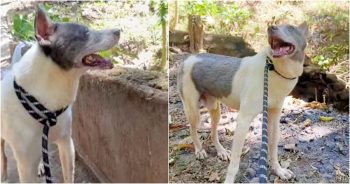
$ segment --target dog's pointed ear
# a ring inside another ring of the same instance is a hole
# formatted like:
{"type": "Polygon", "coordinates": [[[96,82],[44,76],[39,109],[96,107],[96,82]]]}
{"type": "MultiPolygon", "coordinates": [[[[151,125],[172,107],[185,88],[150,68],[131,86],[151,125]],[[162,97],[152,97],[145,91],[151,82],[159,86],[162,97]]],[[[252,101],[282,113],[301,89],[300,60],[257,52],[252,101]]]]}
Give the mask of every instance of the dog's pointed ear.
{"type": "Polygon", "coordinates": [[[51,21],[49,17],[48,17],[43,9],[44,8],[39,5],[37,7],[37,12],[35,18],[34,24],[35,30],[35,36],[40,45],[50,45],[51,43],[49,39],[50,36],[52,36],[55,30],[55,26],[51,21]]]}
{"type": "Polygon", "coordinates": [[[299,31],[305,36],[306,39],[309,35],[309,31],[308,26],[305,20],[303,23],[298,26],[299,31]]]}

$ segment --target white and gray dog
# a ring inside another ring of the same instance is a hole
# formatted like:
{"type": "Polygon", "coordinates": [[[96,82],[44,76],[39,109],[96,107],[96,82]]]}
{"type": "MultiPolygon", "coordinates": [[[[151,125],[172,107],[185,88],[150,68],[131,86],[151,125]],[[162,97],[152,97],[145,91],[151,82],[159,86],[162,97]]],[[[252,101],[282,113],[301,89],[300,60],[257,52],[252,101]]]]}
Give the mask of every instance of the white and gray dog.
{"type": "Polygon", "coordinates": [[[109,69],[113,67],[112,63],[94,52],[111,49],[118,42],[121,32],[117,29],[97,31],[92,30],[85,26],[72,23],[53,23],[41,8],[38,8],[35,18],[35,36],[37,43],[25,53],[19,62],[14,63],[10,70],[6,72],[1,83],[1,178],[4,182],[7,178],[7,160],[4,150],[4,142],[8,143],[14,154],[17,164],[20,180],[22,182],[36,182],[38,167],[41,157],[42,146],[41,142],[43,125],[41,124],[28,113],[15,94],[14,81],[37,100],[50,111],[54,111],[69,106],[61,115],[57,117],[57,125],[53,126],[48,137],[49,141],[58,145],[60,158],[63,170],[64,182],[73,182],[74,170],[74,158],[75,152],[71,134],[72,113],[70,105],[74,102],[77,92],[80,76],[90,69],[109,69]]]}
{"type": "Polygon", "coordinates": [[[272,61],[275,69],[268,72],[268,117],[269,125],[268,129],[269,145],[269,153],[270,167],[274,173],[283,179],[288,179],[293,177],[292,171],[281,167],[278,161],[277,146],[279,139],[279,123],[282,105],[285,98],[291,91],[297,83],[298,77],[303,73],[304,52],[306,45],[306,39],[308,32],[308,26],[304,23],[297,27],[289,25],[270,26],[268,29],[268,38],[269,46],[255,55],[250,57],[238,58],[204,53],[190,56],[181,64],[178,73],[178,87],[183,104],[185,113],[191,128],[191,136],[194,144],[196,157],[200,159],[207,157],[206,151],[203,148],[197,133],[200,118],[199,109],[199,102],[203,102],[208,109],[210,114],[212,126],[211,137],[217,151],[218,156],[224,160],[230,160],[225,182],[233,183],[239,167],[241,153],[244,143],[244,141],[249,129],[250,123],[256,115],[262,111],[264,69],[268,56],[272,61]],[[221,102],[230,107],[240,110],[237,119],[237,127],[235,131],[231,152],[227,151],[219,142],[217,129],[220,118],[220,104],[221,102]]]}

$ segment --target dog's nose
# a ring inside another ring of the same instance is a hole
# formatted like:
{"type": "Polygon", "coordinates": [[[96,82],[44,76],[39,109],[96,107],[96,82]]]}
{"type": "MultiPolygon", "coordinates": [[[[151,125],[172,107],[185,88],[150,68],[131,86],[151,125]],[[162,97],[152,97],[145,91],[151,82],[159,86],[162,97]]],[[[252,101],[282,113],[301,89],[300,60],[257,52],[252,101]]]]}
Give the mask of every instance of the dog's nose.
{"type": "Polygon", "coordinates": [[[120,29],[113,29],[112,31],[115,36],[119,37],[120,35],[120,31],[121,33],[120,29]]]}

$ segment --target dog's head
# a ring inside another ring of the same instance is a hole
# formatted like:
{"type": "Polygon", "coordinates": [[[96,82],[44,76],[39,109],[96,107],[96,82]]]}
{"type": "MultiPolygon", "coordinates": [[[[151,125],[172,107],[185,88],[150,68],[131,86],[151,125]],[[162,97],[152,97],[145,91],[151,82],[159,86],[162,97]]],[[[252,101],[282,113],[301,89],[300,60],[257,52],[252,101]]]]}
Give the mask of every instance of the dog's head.
{"type": "Polygon", "coordinates": [[[268,40],[270,45],[272,57],[276,59],[290,59],[294,61],[304,62],[304,52],[307,43],[306,40],[308,33],[308,27],[305,22],[298,26],[298,27],[290,25],[276,25],[268,27],[268,40]]]}
{"type": "Polygon", "coordinates": [[[120,35],[120,29],[102,30],[100,31],[92,30],[85,26],[73,23],[53,23],[40,6],[38,6],[34,24],[35,28],[35,37],[39,45],[46,56],[51,58],[58,66],[65,70],[68,70],[74,68],[89,68],[108,69],[113,68],[113,64],[96,53],[97,52],[110,49],[119,41],[120,35]]]}

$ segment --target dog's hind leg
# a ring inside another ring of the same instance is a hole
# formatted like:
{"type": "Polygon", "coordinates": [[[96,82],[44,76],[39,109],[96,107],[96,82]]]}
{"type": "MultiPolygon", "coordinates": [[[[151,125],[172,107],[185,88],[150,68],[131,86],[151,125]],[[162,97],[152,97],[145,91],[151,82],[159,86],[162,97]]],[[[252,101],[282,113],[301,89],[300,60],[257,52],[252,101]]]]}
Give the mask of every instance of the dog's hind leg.
{"type": "Polygon", "coordinates": [[[197,130],[198,128],[200,117],[198,103],[199,103],[198,98],[199,100],[199,95],[195,95],[194,92],[190,95],[192,96],[185,96],[188,97],[184,100],[182,100],[186,117],[190,124],[190,126],[191,136],[194,144],[195,150],[196,158],[201,159],[203,159],[207,157],[207,155],[204,149],[203,148],[199,138],[197,130]]]}
{"type": "Polygon", "coordinates": [[[5,140],[1,138],[1,180],[2,182],[6,181],[8,176],[7,171],[7,158],[5,152],[5,140]]]}
{"type": "Polygon", "coordinates": [[[281,108],[270,108],[268,112],[269,123],[268,130],[269,146],[269,150],[270,168],[271,166],[273,172],[282,179],[286,180],[291,178],[294,176],[293,172],[285,168],[281,167],[278,161],[278,145],[280,132],[279,121],[281,112],[281,108]]]}
{"type": "Polygon", "coordinates": [[[230,152],[228,151],[220,144],[218,134],[218,130],[217,130],[220,119],[221,114],[220,109],[220,102],[219,102],[213,97],[207,97],[205,103],[205,104],[209,111],[211,119],[211,138],[217,151],[217,154],[220,159],[225,160],[229,160],[229,156],[230,152]]]}
{"type": "Polygon", "coordinates": [[[66,183],[73,183],[74,181],[74,176],[75,156],[75,150],[72,138],[69,136],[70,137],[65,137],[56,142],[58,146],[60,159],[62,167],[62,170],[65,184],[66,183]]]}

